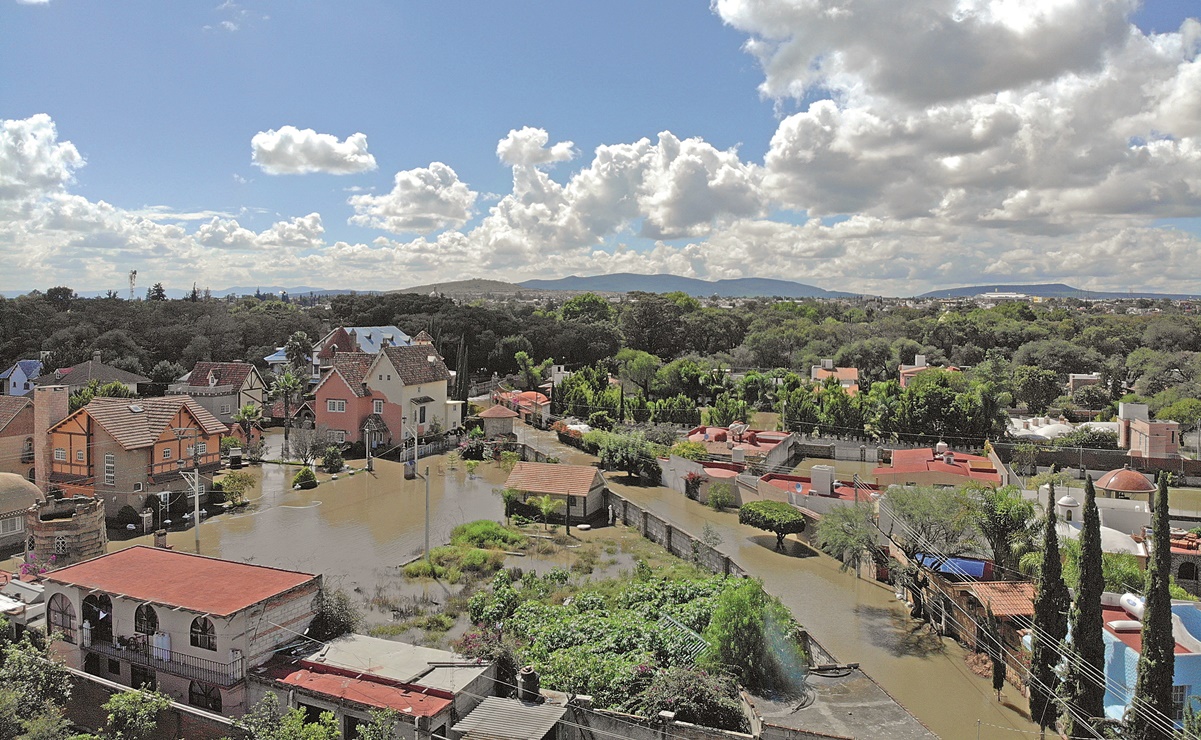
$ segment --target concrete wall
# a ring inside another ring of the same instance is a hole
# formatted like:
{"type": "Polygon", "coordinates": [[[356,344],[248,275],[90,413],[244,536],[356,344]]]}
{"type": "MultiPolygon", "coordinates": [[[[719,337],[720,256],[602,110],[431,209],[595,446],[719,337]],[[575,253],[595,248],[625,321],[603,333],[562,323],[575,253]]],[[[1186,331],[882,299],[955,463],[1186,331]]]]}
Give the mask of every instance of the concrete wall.
{"type": "Polygon", "coordinates": [[[812,731],[802,730],[774,725],[769,723],[765,723],[760,738],[764,740],[803,740],[814,739],[853,740],[846,736],[828,734],[812,731]]]}
{"type": "Polygon", "coordinates": [[[683,722],[663,722],[638,716],[603,710],[586,710],[570,705],[557,728],[557,740],[596,740],[600,738],[618,737],[630,740],[751,740],[754,736],[746,734],[710,728],[683,722]]]}
{"type": "Polygon", "coordinates": [[[704,543],[700,539],[630,502],[618,494],[608,490],[607,495],[608,504],[614,507],[616,521],[636,529],[646,538],[662,546],[674,554],[714,573],[739,576],[746,576],[745,571],[729,557],[704,543]]]}

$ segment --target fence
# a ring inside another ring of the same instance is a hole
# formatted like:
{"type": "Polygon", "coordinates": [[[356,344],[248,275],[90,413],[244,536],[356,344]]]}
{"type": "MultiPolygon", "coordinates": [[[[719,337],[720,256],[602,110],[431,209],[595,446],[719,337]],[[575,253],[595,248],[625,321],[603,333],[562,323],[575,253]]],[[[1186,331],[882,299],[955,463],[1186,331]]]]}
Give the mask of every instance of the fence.
{"type": "Polygon", "coordinates": [[[660,545],[673,554],[717,574],[745,577],[747,572],[730,558],[682,529],[631,502],[606,488],[606,503],[613,507],[616,521],[637,529],[643,537],[660,545]]]}
{"type": "MultiPolygon", "coordinates": [[[[454,449],[458,447],[458,442],[455,438],[441,438],[429,443],[417,446],[417,455],[418,459],[438,454],[454,449]]],[[[412,445],[400,448],[398,459],[401,462],[408,462],[413,460],[414,453],[414,449],[412,445]]]]}

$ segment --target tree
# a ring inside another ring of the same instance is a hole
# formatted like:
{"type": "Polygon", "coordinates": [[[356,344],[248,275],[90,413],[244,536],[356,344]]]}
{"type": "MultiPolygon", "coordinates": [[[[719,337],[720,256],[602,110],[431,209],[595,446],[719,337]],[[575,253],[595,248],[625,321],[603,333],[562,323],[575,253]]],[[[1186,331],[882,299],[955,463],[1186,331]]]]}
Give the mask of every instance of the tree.
{"type": "Polygon", "coordinates": [[[504,513],[506,520],[506,525],[510,523],[510,518],[517,503],[521,501],[522,493],[516,489],[512,488],[505,488],[500,490],[500,494],[504,508],[504,513]]]}
{"type": "Polygon", "coordinates": [[[254,487],[257,482],[257,478],[249,472],[242,470],[236,470],[225,474],[220,480],[221,489],[227,503],[235,505],[243,503],[247,491],[254,487]]]}
{"type": "Polygon", "coordinates": [[[315,615],[310,628],[311,635],[315,640],[326,641],[353,632],[362,620],[362,614],[355,602],[346,592],[336,588],[324,588],[319,594],[315,611],[315,615]]]}
{"type": "Polygon", "coordinates": [[[47,289],[44,300],[53,306],[56,311],[62,311],[66,310],[70,307],[71,301],[75,299],[76,295],[74,290],[65,286],[58,286],[47,289]]]}
{"type": "Polygon", "coordinates": [[[312,465],[318,457],[325,453],[330,443],[330,437],[328,429],[324,425],[317,427],[304,427],[293,430],[291,444],[285,443],[285,447],[289,449],[291,455],[295,457],[306,466],[312,465]]]}
{"type": "Polygon", "coordinates": [[[272,396],[282,401],[284,417],[284,446],[285,456],[290,454],[289,441],[289,435],[291,424],[291,405],[304,389],[304,384],[299,376],[290,370],[286,370],[275,377],[271,392],[272,396]]]}
{"type": "Polygon", "coordinates": [[[987,610],[982,638],[985,646],[985,652],[990,657],[992,685],[998,701],[1002,701],[1002,692],[1006,677],[1006,665],[1004,657],[1004,648],[1001,638],[999,624],[989,604],[987,610]]]}
{"type": "Polygon", "coordinates": [[[817,544],[826,553],[840,560],[842,570],[852,570],[858,575],[859,570],[866,558],[878,564],[886,564],[887,560],[877,543],[878,531],[873,520],[874,512],[872,504],[864,501],[850,506],[841,506],[833,508],[822,517],[815,530],[817,544]]]}
{"type": "Polygon", "coordinates": [[[262,699],[252,707],[250,711],[235,721],[234,726],[244,731],[250,740],[341,740],[333,712],[322,712],[315,722],[308,720],[305,710],[299,707],[291,709],[281,715],[279,711],[279,698],[272,692],[268,691],[262,699]]]}
{"type": "MultiPolygon", "coordinates": [[[[291,369],[300,377],[307,376],[312,363],[313,345],[312,341],[305,331],[297,331],[290,335],[284,346],[285,356],[291,369]]],[[[358,348],[348,347],[345,351],[354,351],[358,348]]]]}
{"type": "Polygon", "coordinates": [[[165,288],[161,282],[156,282],[153,286],[148,289],[146,299],[149,301],[166,301],[167,299],[165,288]]]}
{"type": "Polygon", "coordinates": [[[329,473],[336,473],[341,471],[345,466],[344,458],[340,447],[336,445],[331,445],[326,447],[322,455],[322,467],[329,473]]]}
{"type": "Polygon", "coordinates": [[[639,388],[645,396],[650,397],[653,383],[663,363],[659,358],[647,352],[627,348],[618,352],[614,359],[617,365],[618,376],[623,381],[631,383],[639,388]]]}
{"type": "Polygon", "coordinates": [[[777,538],[776,549],[782,551],[785,537],[789,534],[799,534],[805,530],[806,522],[803,514],[791,505],[783,502],[763,500],[745,503],[739,510],[739,522],[762,530],[773,532],[777,538]]]}
{"type": "Polygon", "coordinates": [[[795,625],[785,606],[767,594],[758,580],[747,578],[723,591],[718,598],[705,635],[709,650],[702,659],[703,663],[735,673],[742,684],[752,691],[782,692],[788,690],[791,678],[804,676],[803,658],[795,640],[795,625]]]}
{"type": "Polygon", "coordinates": [[[891,492],[880,501],[881,523],[886,512],[893,518],[886,531],[890,541],[904,553],[911,566],[899,571],[899,581],[908,591],[913,602],[912,617],[924,618],[924,589],[926,578],[922,571],[923,567],[938,570],[947,560],[967,554],[976,547],[976,534],[972,498],[961,489],[915,487],[901,488],[891,492]]]}
{"type": "MultiPolygon", "coordinates": [[[[1037,590],[1034,606],[1030,692],[1029,703],[1032,720],[1039,725],[1041,734],[1054,725],[1059,715],[1057,700],[1059,677],[1055,670],[1061,659],[1061,644],[1067,633],[1067,620],[1070,597],[1062,576],[1054,507],[1050,507],[1044,520],[1042,565],[1037,583],[1037,590]]],[[[1054,500],[1053,485],[1050,498],[1054,500]]]]}
{"type": "Polygon", "coordinates": [[[560,310],[560,317],[566,321],[580,321],[603,322],[612,321],[616,311],[608,301],[594,293],[588,292],[573,297],[565,302],[560,310]]]}
{"type": "Polygon", "coordinates": [[[57,715],[70,696],[72,683],[70,675],[60,659],[47,649],[38,647],[26,636],[22,641],[5,645],[0,656],[0,687],[14,696],[17,715],[15,719],[22,723],[38,720],[46,715],[57,715]]]}
{"type": "Polygon", "coordinates": [[[398,726],[401,722],[401,714],[392,708],[382,710],[374,710],[370,712],[371,723],[364,725],[359,725],[355,738],[347,738],[344,740],[393,740],[398,734],[398,726]]]}
{"type": "Polygon", "coordinates": [[[1096,503],[1096,494],[1092,479],[1087,477],[1080,540],[1080,579],[1071,616],[1071,654],[1068,664],[1068,703],[1073,709],[1066,721],[1067,733],[1072,738],[1094,737],[1087,718],[1104,717],[1105,674],[1105,648],[1103,638],[1102,595],[1105,589],[1099,513],[1096,503]]]}
{"type": "Polygon", "coordinates": [[[123,383],[114,381],[101,385],[99,380],[92,380],[88,385],[72,394],[69,399],[69,411],[73,412],[85,406],[97,397],[120,398],[132,398],[136,395],[123,383]]]}
{"type": "Polygon", "coordinates": [[[239,408],[231,417],[231,420],[239,425],[243,432],[244,439],[249,442],[251,438],[251,429],[257,427],[261,424],[263,416],[261,407],[253,403],[248,403],[239,408]]]}
{"type": "Polygon", "coordinates": [[[716,399],[713,406],[707,413],[706,423],[711,426],[728,428],[730,424],[741,421],[745,422],[750,414],[746,402],[736,398],[728,393],[722,393],[716,399]]]}
{"type": "Polygon", "coordinates": [[[157,722],[159,714],[170,706],[172,700],[167,696],[156,691],[140,690],[132,690],[115,694],[100,707],[107,713],[105,735],[110,740],[152,740],[159,737],[157,722]]]}
{"type": "Polygon", "coordinates": [[[527,501],[536,507],[542,516],[545,528],[549,531],[549,519],[565,506],[564,501],[547,494],[540,497],[536,497],[527,501]]]}
{"type": "Polygon", "coordinates": [[[529,354],[524,351],[517,351],[514,356],[514,360],[517,366],[522,385],[525,390],[536,390],[541,384],[547,372],[554,363],[553,358],[547,358],[540,363],[535,364],[529,354]]]}
{"type": "Polygon", "coordinates": [[[1020,554],[1029,546],[1033,533],[1033,524],[1035,517],[1035,505],[1022,497],[1016,486],[1008,486],[1000,489],[988,487],[977,489],[974,513],[976,526],[983,538],[988,544],[1002,579],[1009,578],[1008,574],[1017,569],[1020,554]]]}
{"type": "Polygon", "coordinates": [[[1175,640],[1173,634],[1170,587],[1171,552],[1170,545],[1169,499],[1166,473],[1160,473],[1153,511],[1152,534],[1152,551],[1146,572],[1144,591],[1145,601],[1141,635],[1142,648],[1138,663],[1134,699],[1126,728],[1131,736],[1153,740],[1169,740],[1173,734],[1165,718],[1174,717],[1172,696],[1175,640]]]}
{"type": "Polygon", "coordinates": [[[178,378],[185,374],[186,370],[180,364],[166,360],[161,360],[153,366],[149,373],[149,376],[152,382],[159,385],[167,385],[173,382],[178,378]]]}
{"type": "Polygon", "coordinates": [[[1059,379],[1055,372],[1028,365],[1021,365],[1014,368],[1013,374],[1014,394],[1016,400],[1024,404],[1029,412],[1033,414],[1042,414],[1049,406],[1062,393],[1059,379]]]}

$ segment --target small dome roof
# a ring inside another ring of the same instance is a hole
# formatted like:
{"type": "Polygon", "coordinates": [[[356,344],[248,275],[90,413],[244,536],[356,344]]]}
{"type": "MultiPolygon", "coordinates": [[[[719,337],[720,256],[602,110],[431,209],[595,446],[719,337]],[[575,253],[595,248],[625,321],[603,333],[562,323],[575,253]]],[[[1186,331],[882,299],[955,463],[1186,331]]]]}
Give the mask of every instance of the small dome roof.
{"type": "Polygon", "coordinates": [[[44,498],[39,488],[21,476],[13,473],[0,473],[0,516],[26,510],[35,503],[44,498]]]}
{"type": "Polygon", "coordinates": [[[1069,495],[1065,495],[1057,502],[1059,506],[1068,507],[1076,507],[1080,506],[1079,502],[1076,499],[1069,495]]]}
{"type": "Polygon", "coordinates": [[[1143,493],[1153,491],[1156,487],[1145,475],[1127,467],[1111,471],[1103,475],[1096,483],[1096,487],[1111,491],[1130,493],[1143,493]]]}

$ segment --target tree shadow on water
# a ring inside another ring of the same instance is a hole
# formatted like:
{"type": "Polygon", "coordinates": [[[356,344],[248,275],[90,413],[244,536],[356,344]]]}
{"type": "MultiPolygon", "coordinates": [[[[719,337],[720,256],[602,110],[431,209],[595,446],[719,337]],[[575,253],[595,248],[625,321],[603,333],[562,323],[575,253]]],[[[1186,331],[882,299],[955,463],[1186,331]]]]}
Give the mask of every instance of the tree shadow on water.
{"type": "Polygon", "coordinates": [[[786,538],[782,550],[776,550],[777,538],[772,534],[748,536],[748,541],[771,550],[791,557],[806,558],[819,556],[817,551],[804,543],[794,539],[786,538]]]}
{"type": "Polygon", "coordinates": [[[886,650],[895,657],[912,657],[927,658],[944,651],[943,641],[938,635],[932,632],[926,623],[909,617],[906,612],[891,608],[860,605],[855,611],[872,626],[868,631],[873,644],[886,650]]]}

